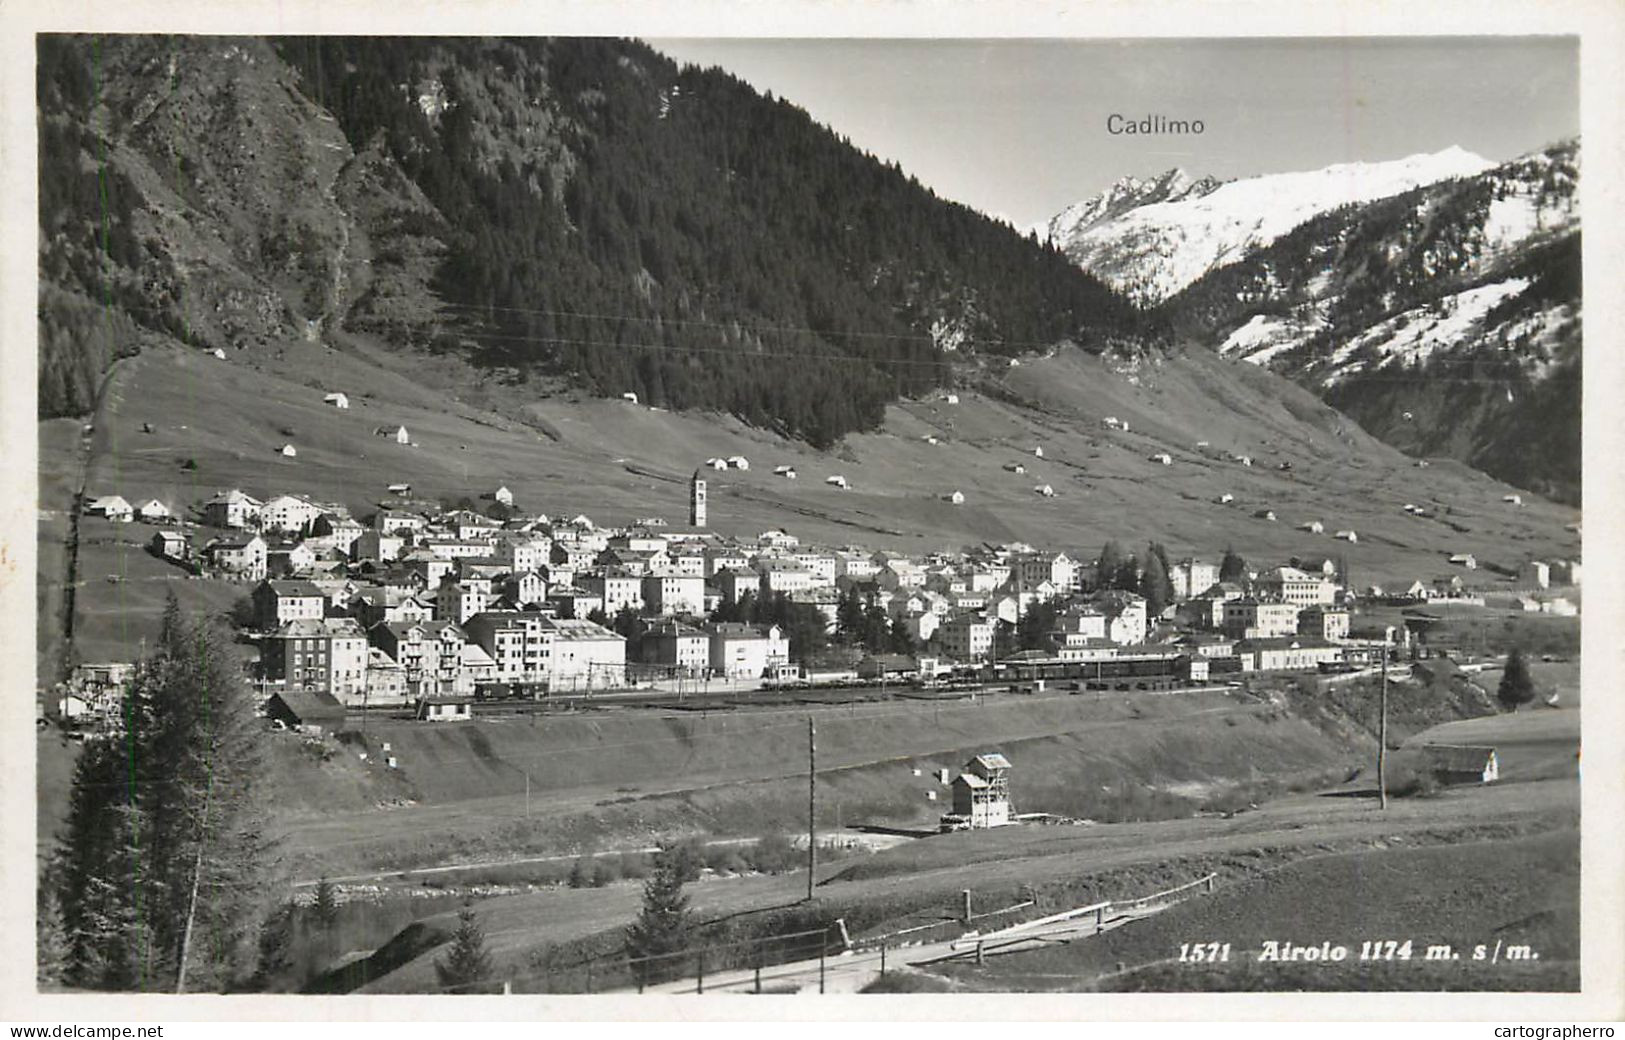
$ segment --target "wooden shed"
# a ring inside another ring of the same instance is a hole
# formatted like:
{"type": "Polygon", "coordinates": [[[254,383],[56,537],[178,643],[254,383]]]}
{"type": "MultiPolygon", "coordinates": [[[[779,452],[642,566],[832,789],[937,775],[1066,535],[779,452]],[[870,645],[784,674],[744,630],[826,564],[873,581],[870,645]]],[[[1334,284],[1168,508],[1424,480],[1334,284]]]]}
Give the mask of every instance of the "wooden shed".
{"type": "Polygon", "coordinates": [[[317,734],[340,730],[345,720],[345,708],[331,695],[325,692],[291,689],[274,692],[267,701],[266,710],[268,715],[290,727],[317,734]]]}
{"type": "Polygon", "coordinates": [[[1443,784],[1481,784],[1493,782],[1499,778],[1499,766],[1496,748],[1489,746],[1429,744],[1422,747],[1426,769],[1443,784]]]}

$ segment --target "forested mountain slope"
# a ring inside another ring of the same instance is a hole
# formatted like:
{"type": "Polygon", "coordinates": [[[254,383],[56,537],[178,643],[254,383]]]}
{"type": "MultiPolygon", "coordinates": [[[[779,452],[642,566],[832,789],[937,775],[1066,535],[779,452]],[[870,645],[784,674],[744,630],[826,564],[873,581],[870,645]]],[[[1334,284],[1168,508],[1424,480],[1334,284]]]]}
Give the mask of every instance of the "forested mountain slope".
{"type": "Polygon", "coordinates": [[[761,96],[723,71],[682,68],[638,42],[602,39],[277,38],[42,37],[38,75],[42,176],[41,412],[82,413],[105,364],[155,335],[210,349],[257,351],[293,337],[323,342],[363,334],[398,349],[456,352],[541,395],[565,385],[677,408],[718,409],[821,445],[880,422],[887,401],[951,381],[954,357],[1044,350],[1061,343],[1132,354],[1164,342],[1162,327],[1051,249],[931,192],[897,168],[866,155],[786,101],[761,96]]]}

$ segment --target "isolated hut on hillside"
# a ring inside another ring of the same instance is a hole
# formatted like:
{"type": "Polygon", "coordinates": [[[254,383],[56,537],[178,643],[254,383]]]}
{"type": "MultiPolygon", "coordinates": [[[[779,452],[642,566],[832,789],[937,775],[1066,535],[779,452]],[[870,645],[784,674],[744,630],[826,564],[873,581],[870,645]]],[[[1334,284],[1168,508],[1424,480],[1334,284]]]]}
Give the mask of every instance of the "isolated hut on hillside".
{"type": "Polygon", "coordinates": [[[1450,784],[1474,783],[1479,784],[1494,782],[1500,776],[1497,750],[1491,746],[1451,745],[1430,744],[1423,747],[1424,761],[1429,772],[1441,783],[1450,784]]]}

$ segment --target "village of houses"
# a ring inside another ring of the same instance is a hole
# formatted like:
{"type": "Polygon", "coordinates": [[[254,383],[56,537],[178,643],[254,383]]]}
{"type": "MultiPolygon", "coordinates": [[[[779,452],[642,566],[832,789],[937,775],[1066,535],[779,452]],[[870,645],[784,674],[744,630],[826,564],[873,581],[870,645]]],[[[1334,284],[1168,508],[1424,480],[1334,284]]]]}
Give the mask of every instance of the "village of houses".
{"type": "MultiPolygon", "coordinates": [[[[624,527],[601,527],[588,516],[552,517],[520,509],[506,486],[489,490],[484,512],[415,499],[409,484],[381,486],[375,512],[357,518],[342,506],[285,492],[258,498],[238,488],[222,489],[190,516],[179,516],[158,499],[132,503],[116,492],[86,500],[85,514],[153,526],[149,552],[196,578],[242,584],[247,598],[234,619],[258,653],[250,674],[276,724],[300,727],[358,710],[395,709],[428,721],[468,719],[483,699],[555,697],[643,689],[723,688],[735,691],[791,685],[967,682],[1016,677],[1153,678],[1165,685],[1215,683],[1237,673],[1301,670],[1335,671],[1373,665],[1411,633],[1356,624],[1361,603],[1472,603],[1572,615],[1576,606],[1555,590],[1581,581],[1577,561],[1527,561],[1512,583],[1476,584],[1471,556],[1451,557],[1453,574],[1394,589],[1344,587],[1337,558],[1282,560],[1221,582],[1218,562],[1189,558],[1169,562],[1173,601],[1155,618],[1137,592],[1093,588],[1094,561],[1018,543],[915,557],[890,551],[804,544],[784,529],[745,539],[720,536],[708,526],[707,470],[749,467],[739,456],[706,460],[690,481],[687,526],[652,517],[624,527]],[[779,595],[816,609],[833,634],[843,596],[881,610],[918,653],[808,654],[775,625],[756,626],[713,617],[726,605],[779,595]],[[1043,647],[1016,650],[999,638],[1037,603],[1049,604],[1057,620],[1043,647]],[[606,623],[628,610],[646,622],[635,649],[606,623]]],[[[58,712],[70,724],[109,725],[131,662],[82,664],[59,692],[58,712]]],[[[374,432],[409,444],[409,431],[397,425],[374,432]]]]}

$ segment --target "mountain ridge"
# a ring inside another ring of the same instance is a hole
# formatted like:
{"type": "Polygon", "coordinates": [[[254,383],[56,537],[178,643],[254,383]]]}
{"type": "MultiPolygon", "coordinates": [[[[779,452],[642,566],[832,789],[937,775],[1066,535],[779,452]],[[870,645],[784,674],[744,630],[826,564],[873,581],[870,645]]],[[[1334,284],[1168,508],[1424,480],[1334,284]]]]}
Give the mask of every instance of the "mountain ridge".
{"type": "MultiPolygon", "coordinates": [[[[1419,153],[1389,161],[1340,163],[1314,170],[1285,172],[1223,182],[1201,191],[1163,196],[1150,192],[1145,203],[1129,205],[1102,219],[1094,214],[1125,181],[1064,211],[1050,222],[1050,239],[1075,262],[1144,305],[1158,304],[1208,272],[1265,245],[1317,215],[1345,205],[1384,198],[1435,181],[1482,172],[1492,164],[1456,145],[1434,153],[1419,153]],[[1075,223],[1065,224],[1061,218],[1076,211],[1075,223]]],[[[1174,170],[1152,181],[1156,185],[1182,171],[1174,170]]]]}
{"type": "Polygon", "coordinates": [[[107,356],[131,343],[88,345],[59,331],[84,320],[64,311],[66,298],[101,299],[149,334],[228,352],[274,350],[289,337],[338,342],[348,335],[384,336],[403,349],[466,355],[497,377],[546,393],[573,387],[680,408],[715,408],[823,445],[880,422],[886,402],[951,382],[958,354],[1011,355],[1073,342],[1091,351],[1152,349],[1167,338],[1156,322],[1052,250],[1036,246],[1007,225],[937,197],[898,168],[859,151],[790,103],[763,96],[723,71],[680,66],[638,42],[606,39],[41,37],[38,69],[41,169],[66,173],[41,182],[41,271],[53,291],[42,310],[41,413],[81,414],[107,356]]]}
{"type": "Polygon", "coordinates": [[[1413,454],[1448,454],[1522,487],[1577,504],[1580,484],[1581,266],[1578,201],[1579,141],[1572,139],[1498,165],[1477,176],[1437,182],[1395,196],[1322,214],[1245,258],[1208,274],[1165,303],[1162,310],[1186,335],[1240,360],[1268,367],[1315,391],[1384,439],[1413,454]]]}

